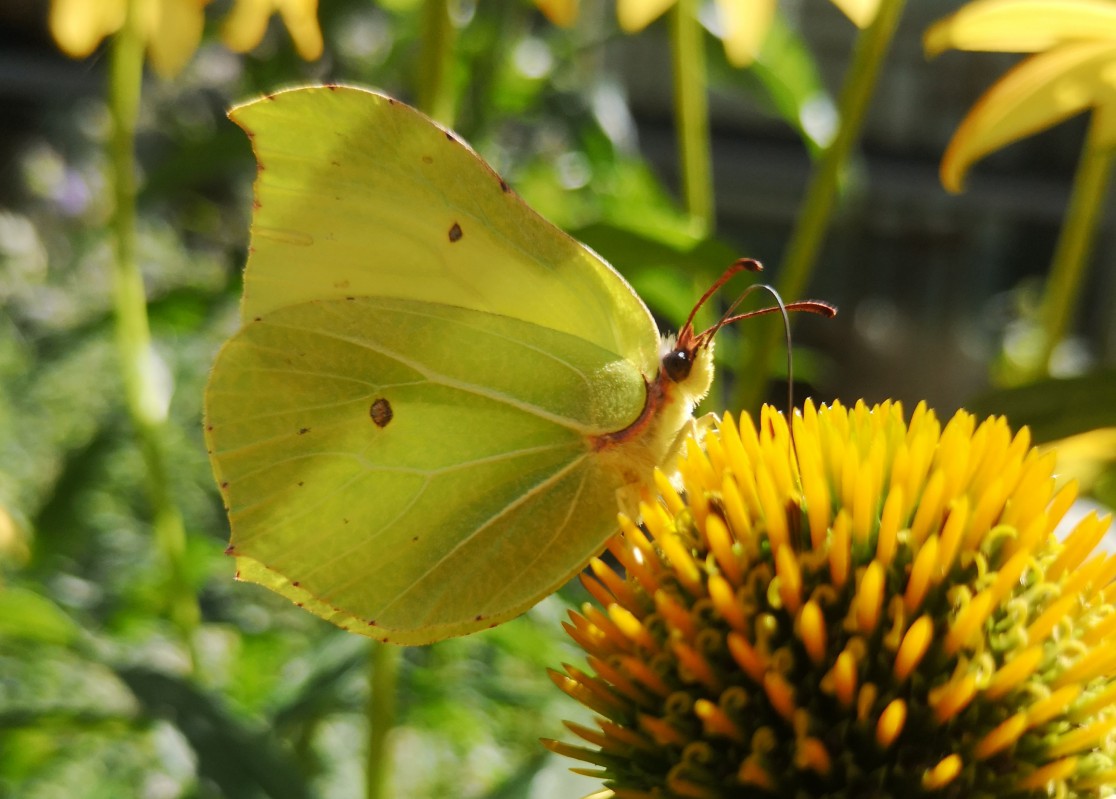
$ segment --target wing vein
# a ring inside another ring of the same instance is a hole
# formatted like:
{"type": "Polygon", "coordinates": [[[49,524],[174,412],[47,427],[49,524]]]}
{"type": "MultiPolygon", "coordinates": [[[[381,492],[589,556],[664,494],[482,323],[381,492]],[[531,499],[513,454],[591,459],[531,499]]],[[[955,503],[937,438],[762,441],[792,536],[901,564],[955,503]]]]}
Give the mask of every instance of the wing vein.
{"type": "MultiPolygon", "coordinates": [[[[557,539],[564,534],[583,491],[588,477],[588,470],[582,476],[581,480],[569,503],[566,513],[561,523],[554,526],[548,541],[545,545],[539,547],[530,561],[517,570],[518,575],[529,575],[534,564],[542,558],[557,539]]],[[[489,601],[493,604],[514,585],[516,581],[505,581],[501,589],[491,596],[489,601]]]]}
{"type": "Polygon", "coordinates": [[[446,552],[427,568],[423,572],[420,576],[413,580],[408,587],[379,610],[381,615],[413,591],[432,573],[447,560],[479,534],[502,518],[522,505],[553,484],[561,480],[572,470],[581,464],[589,455],[581,455],[565,466],[529,488],[515,500],[507,504],[467,534],[453,547],[446,552]]]}
{"type": "MultiPolygon", "coordinates": [[[[540,454],[568,447],[568,443],[539,446],[503,452],[479,458],[462,461],[433,469],[422,469],[410,467],[378,465],[366,462],[360,454],[347,452],[322,452],[294,455],[239,475],[242,480],[267,470],[275,465],[309,459],[318,456],[333,456],[351,459],[361,463],[365,468],[365,472],[356,474],[341,487],[322,496],[323,501],[338,493],[352,482],[372,472],[395,474],[408,474],[429,479],[476,466],[491,464],[514,459],[521,456],[540,454]]],[[[289,486],[279,488],[257,501],[250,504],[236,507],[236,514],[240,514],[270,502],[272,498],[289,490],[289,486]]],[[[284,524],[295,521],[312,509],[307,509],[305,512],[287,515],[284,520],[284,524]]],[[[242,543],[253,539],[245,538],[242,543]]],[[[257,535],[267,532],[262,530],[257,535]]]]}
{"type": "Polygon", "coordinates": [[[430,382],[497,402],[535,416],[585,436],[599,435],[614,431],[597,429],[582,424],[571,418],[554,413],[501,392],[490,390],[479,384],[457,379],[435,371],[420,362],[404,356],[400,353],[374,344],[370,341],[313,328],[305,328],[286,323],[273,323],[275,326],[303,333],[311,333],[358,346],[393,360],[418,372],[430,382]]]}

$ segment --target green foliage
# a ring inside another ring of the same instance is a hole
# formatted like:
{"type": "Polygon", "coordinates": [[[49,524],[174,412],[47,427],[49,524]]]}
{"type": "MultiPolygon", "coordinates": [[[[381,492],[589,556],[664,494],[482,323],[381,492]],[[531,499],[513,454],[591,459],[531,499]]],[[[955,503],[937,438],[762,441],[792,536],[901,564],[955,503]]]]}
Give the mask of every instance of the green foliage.
{"type": "Polygon", "coordinates": [[[977,415],[1004,414],[1013,427],[1029,426],[1035,443],[1046,443],[1098,429],[1116,427],[1116,370],[1103,370],[1073,378],[1045,379],[1015,388],[998,389],[973,399],[968,408],[977,415]]]}

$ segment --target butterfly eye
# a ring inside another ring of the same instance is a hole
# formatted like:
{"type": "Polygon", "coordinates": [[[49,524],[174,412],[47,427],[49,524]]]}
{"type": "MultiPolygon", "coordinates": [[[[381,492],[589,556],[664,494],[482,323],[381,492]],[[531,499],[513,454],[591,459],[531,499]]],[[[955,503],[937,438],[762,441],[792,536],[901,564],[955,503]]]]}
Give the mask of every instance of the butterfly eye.
{"type": "Polygon", "coordinates": [[[666,375],[674,382],[680,382],[685,380],[690,374],[693,363],[690,353],[682,349],[674,349],[662,358],[662,368],[666,375]]]}

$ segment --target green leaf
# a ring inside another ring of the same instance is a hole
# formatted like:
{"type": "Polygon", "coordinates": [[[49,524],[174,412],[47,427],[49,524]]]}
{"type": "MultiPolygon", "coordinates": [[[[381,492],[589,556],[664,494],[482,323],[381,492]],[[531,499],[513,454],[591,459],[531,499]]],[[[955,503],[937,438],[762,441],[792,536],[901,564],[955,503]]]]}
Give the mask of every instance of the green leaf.
{"type": "Polygon", "coordinates": [[[1093,486],[1092,494],[1095,499],[1109,507],[1116,507],[1116,464],[1112,464],[1100,474],[1093,486]]]}
{"type": "Polygon", "coordinates": [[[516,799],[528,795],[533,781],[550,759],[550,755],[545,750],[541,750],[529,758],[500,784],[484,795],[483,799],[516,799]]]}
{"type": "MultiPolygon", "coordinates": [[[[600,222],[573,231],[575,237],[587,244],[616,266],[658,317],[668,321],[667,328],[677,328],[686,319],[697,297],[710,286],[717,276],[743,253],[718,238],[696,239],[692,236],[682,237],[675,231],[633,229],[622,223],[600,222]]],[[[711,313],[718,307],[714,303],[697,319],[698,327],[714,322],[711,313]]],[[[732,300],[733,291],[730,287],[725,295],[726,300],[732,300]]],[[[748,278],[738,278],[741,287],[748,284],[748,278]]]]}
{"type": "Polygon", "coordinates": [[[28,589],[16,587],[8,587],[0,591],[0,638],[13,638],[60,645],[71,645],[81,633],[81,628],[65,611],[49,599],[28,589]]]}
{"type": "Polygon", "coordinates": [[[1116,370],[1106,370],[1083,376],[1066,379],[1050,379],[1015,388],[992,391],[976,398],[965,407],[979,417],[993,414],[1005,415],[1013,427],[1029,426],[1035,443],[1043,443],[1100,428],[1116,426],[1116,370]]]}
{"type": "Polygon", "coordinates": [[[368,661],[368,642],[358,636],[342,635],[329,635],[317,645],[314,657],[305,659],[306,673],[296,681],[288,680],[272,694],[280,700],[271,715],[275,725],[282,728],[290,728],[300,725],[310,726],[333,711],[349,709],[349,701],[342,695],[347,681],[364,668],[368,661]]]}
{"type": "Polygon", "coordinates": [[[273,799],[309,799],[310,791],[304,777],[296,767],[292,754],[280,748],[267,730],[253,728],[234,715],[216,698],[180,677],[140,667],[120,667],[116,672],[144,707],[147,715],[167,719],[177,727],[196,753],[198,774],[215,783],[223,796],[256,796],[262,792],[273,799]]]}
{"type": "Polygon", "coordinates": [[[782,13],[777,13],[757,59],[747,70],[734,69],[722,60],[714,59],[711,63],[719,83],[744,85],[767,101],[767,109],[778,116],[799,133],[812,155],[816,155],[829,143],[837,122],[832,100],[825,88],[813,55],[799,33],[787,24],[782,13]]]}

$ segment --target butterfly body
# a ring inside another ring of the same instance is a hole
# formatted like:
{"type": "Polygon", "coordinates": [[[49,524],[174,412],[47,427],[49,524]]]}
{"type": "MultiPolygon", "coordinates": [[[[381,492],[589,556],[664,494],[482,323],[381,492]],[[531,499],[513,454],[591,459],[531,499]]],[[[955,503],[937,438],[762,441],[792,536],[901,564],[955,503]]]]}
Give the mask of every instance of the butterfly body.
{"type": "Polygon", "coordinates": [[[240,329],[220,352],[206,392],[206,440],[233,529],[229,552],[237,558],[239,577],[264,584],[343,628],[395,643],[418,644],[482,629],[519,614],[574,575],[614,531],[617,494],[665,463],[712,378],[712,341],[685,333],[678,342],[661,340],[649,312],[627,283],[596,255],[536,215],[464,143],[414,110],[382,95],[343,86],[286,91],[235,109],[231,115],[250,135],[260,167],[240,329]],[[664,356],[688,347],[685,375],[664,369],[664,356]]]}

